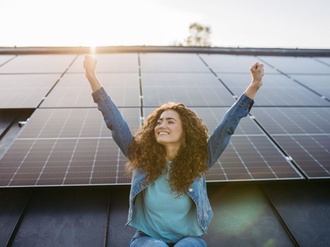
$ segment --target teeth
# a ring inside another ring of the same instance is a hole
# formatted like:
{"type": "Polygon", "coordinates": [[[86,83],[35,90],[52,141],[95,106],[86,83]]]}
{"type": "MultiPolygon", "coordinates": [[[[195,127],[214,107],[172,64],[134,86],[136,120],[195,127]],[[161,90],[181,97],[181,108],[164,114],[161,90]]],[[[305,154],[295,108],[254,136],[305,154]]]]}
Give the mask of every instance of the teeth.
{"type": "Polygon", "coordinates": [[[167,135],[169,133],[165,132],[160,132],[157,134],[162,135],[167,135]]]}

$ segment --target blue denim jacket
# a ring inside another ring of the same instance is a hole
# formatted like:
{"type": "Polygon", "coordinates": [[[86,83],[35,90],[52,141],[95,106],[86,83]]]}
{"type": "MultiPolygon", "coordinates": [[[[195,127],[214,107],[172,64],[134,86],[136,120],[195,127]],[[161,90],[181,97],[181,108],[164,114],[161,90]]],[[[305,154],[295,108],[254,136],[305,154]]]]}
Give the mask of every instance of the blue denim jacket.
{"type": "MultiPolygon", "coordinates": [[[[239,98],[226,113],[210,137],[207,144],[208,156],[208,168],[211,168],[219,158],[221,154],[225,149],[241,118],[247,116],[254,102],[254,101],[243,94],[239,98]]],[[[112,101],[104,89],[103,88],[93,93],[94,102],[98,104],[98,109],[102,112],[106,125],[112,132],[112,136],[115,141],[125,156],[128,157],[127,151],[133,137],[131,132],[125,120],[124,120],[117,107],[112,101]]],[[[198,223],[205,233],[213,215],[213,212],[210,205],[207,193],[205,176],[203,176],[194,180],[190,188],[186,192],[194,202],[197,210],[198,223]]],[[[145,182],[146,175],[143,171],[135,170],[132,175],[131,187],[129,199],[129,208],[127,225],[132,220],[134,205],[134,200],[138,194],[150,185],[145,182]]]]}

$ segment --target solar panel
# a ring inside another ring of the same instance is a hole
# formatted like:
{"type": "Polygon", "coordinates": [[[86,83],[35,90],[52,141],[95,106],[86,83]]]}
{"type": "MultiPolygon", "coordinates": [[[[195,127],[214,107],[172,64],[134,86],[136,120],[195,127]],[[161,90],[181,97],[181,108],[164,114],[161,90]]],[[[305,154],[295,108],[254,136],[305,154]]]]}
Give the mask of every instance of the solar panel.
{"type": "MultiPolygon", "coordinates": [[[[153,108],[170,101],[181,102],[192,108],[203,120],[211,132],[234,101],[233,93],[238,97],[249,85],[251,77],[247,69],[256,61],[264,62],[266,74],[264,78],[264,84],[256,98],[255,106],[252,110],[255,119],[247,117],[242,120],[226,150],[216,164],[207,174],[207,182],[286,180],[329,178],[330,116],[329,88],[330,58],[285,57],[179,53],[114,53],[112,54],[96,54],[98,61],[97,71],[98,77],[132,128],[132,132],[136,131],[139,125],[141,111],[146,116],[153,108]]],[[[0,160],[0,187],[95,185],[108,184],[128,184],[130,180],[125,174],[124,165],[127,161],[111,137],[111,133],[105,126],[101,114],[92,100],[90,87],[84,74],[83,64],[83,55],[21,55],[19,56],[0,56],[0,108],[37,108],[12,145],[0,160]]],[[[0,118],[0,132],[8,127],[8,121],[0,118]]]]}
{"type": "Polygon", "coordinates": [[[0,73],[58,73],[63,73],[69,66],[73,62],[76,55],[54,55],[46,54],[44,55],[20,55],[16,57],[8,63],[7,63],[0,67],[0,73]]]}
{"type": "Polygon", "coordinates": [[[296,136],[292,135],[284,136],[276,136],[274,137],[280,144],[285,149],[306,175],[310,179],[317,179],[330,178],[330,163],[329,165],[330,155],[329,149],[330,143],[330,135],[323,135],[319,136],[310,134],[311,135],[296,136]]]}
{"type": "Polygon", "coordinates": [[[179,72],[186,72],[201,73],[210,72],[209,68],[208,68],[196,54],[174,53],[144,53],[140,54],[141,66],[141,72],[146,73],[153,72],[151,73],[172,72],[176,73],[179,72]]]}
{"type": "Polygon", "coordinates": [[[319,94],[329,99],[330,99],[330,92],[329,88],[330,82],[330,75],[293,75],[292,78],[300,83],[301,83],[306,86],[312,90],[313,90],[319,94]]]}
{"type": "Polygon", "coordinates": [[[11,59],[15,57],[12,55],[0,55],[0,67],[11,59]]]}
{"type": "MultiPolygon", "coordinates": [[[[321,97],[312,91],[301,85],[300,85],[291,79],[283,75],[277,74],[271,74],[269,75],[265,75],[264,80],[264,85],[256,97],[256,105],[269,106],[329,106],[330,102],[325,100],[321,97]]],[[[241,94],[249,84],[251,80],[251,76],[248,74],[224,74],[218,74],[218,76],[227,86],[231,90],[236,94],[241,94]]]]}
{"type": "Polygon", "coordinates": [[[318,60],[316,61],[320,61],[320,62],[325,64],[326,65],[330,66],[330,57],[316,57],[314,59],[318,60]]]}
{"type": "MultiPolygon", "coordinates": [[[[47,107],[97,107],[91,96],[91,88],[84,74],[65,74],[56,86],[41,105],[42,108],[47,107]]],[[[102,74],[97,74],[104,87],[110,94],[113,100],[119,107],[123,106],[128,107],[136,107],[140,105],[140,101],[139,78],[137,73],[122,73],[102,74]]]]}
{"type": "MultiPolygon", "coordinates": [[[[251,118],[247,117],[242,119],[232,138],[230,143],[215,165],[207,172],[206,177],[208,182],[235,181],[288,180],[303,179],[303,177],[293,165],[268,137],[263,132],[251,118]]],[[[221,108],[217,107],[211,108],[195,108],[192,109],[202,120],[206,125],[210,133],[212,132],[225,113],[228,108],[221,108]]],[[[143,110],[147,116],[153,109],[147,108],[143,110]]]]}
{"type": "MultiPolygon", "coordinates": [[[[87,109],[37,109],[19,136],[0,161],[0,187],[23,186],[48,186],[81,185],[118,184],[128,183],[130,179],[125,174],[124,165],[127,161],[111,137],[111,133],[106,127],[99,111],[94,108],[87,109]]],[[[139,109],[122,108],[121,112],[131,126],[134,132],[139,125],[139,109]]]]}
{"type": "Polygon", "coordinates": [[[273,56],[259,56],[260,59],[265,62],[272,65],[274,68],[286,74],[329,74],[330,72],[330,66],[328,66],[320,62],[313,58],[305,57],[293,57],[273,56]]]}
{"type": "MultiPolygon", "coordinates": [[[[96,71],[99,75],[99,73],[139,73],[138,54],[134,53],[120,53],[118,54],[114,53],[111,54],[97,54],[93,55],[97,60],[97,64],[96,71]]],[[[83,63],[84,57],[83,55],[80,55],[75,61],[69,69],[67,73],[84,73],[83,63]]]]}
{"type": "Polygon", "coordinates": [[[330,145],[330,108],[322,108],[318,107],[316,108],[254,108],[252,111],[256,118],[262,125],[288,154],[305,174],[309,179],[322,178],[330,178],[330,153],[329,149],[330,145]]]}
{"type": "Polygon", "coordinates": [[[270,142],[266,136],[233,136],[230,143],[227,148],[221,156],[217,164],[209,170],[206,177],[209,182],[216,181],[256,181],[279,180],[290,180],[303,179],[303,177],[289,161],[285,159],[274,145],[274,144],[270,142]]]}
{"type": "Polygon", "coordinates": [[[183,103],[189,106],[229,106],[234,103],[234,98],[215,76],[211,73],[143,73],[141,78],[144,106],[157,106],[170,101],[183,103]]]}
{"type": "MultiPolygon", "coordinates": [[[[256,62],[261,62],[256,56],[244,55],[226,55],[220,54],[222,55],[216,54],[200,54],[200,56],[205,62],[214,72],[225,73],[249,73],[249,67],[256,62]]],[[[278,73],[275,69],[271,67],[266,64],[264,64],[264,68],[267,73],[267,74],[274,73],[278,73]]]]}
{"type": "Polygon", "coordinates": [[[14,75],[0,75],[0,108],[4,109],[7,108],[35,108],[39,105],[46,95],[51,89],[60,77],[60,74],[47,74],[49,75],[41,74],[18,74],[14,75]]]}
{"type": "Polygon", "coordinates": [[[112,139],[63,139],[55,140],[47,139],[25,140],[20,139],[16,141],[0,162],[0,187],[13,187],[20,186],[24,187],[35,186],[52,186],[77,185],[123,184],[128,183],[130,179],[124,175],[124,165],[127,160],[119,151],[112,139]]]}

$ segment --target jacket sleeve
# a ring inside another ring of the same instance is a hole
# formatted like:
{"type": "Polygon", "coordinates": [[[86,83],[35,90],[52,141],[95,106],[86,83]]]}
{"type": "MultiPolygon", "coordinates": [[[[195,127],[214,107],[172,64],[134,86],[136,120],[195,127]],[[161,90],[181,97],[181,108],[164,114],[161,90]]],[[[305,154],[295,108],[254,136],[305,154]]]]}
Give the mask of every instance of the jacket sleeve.
{"type": "Polygon", "coordinates": [[[92,93],[93,99],[95,103],[97,103],[99,109],[102,113],[105,122],[107,126],[112,132],[112,136],[114,140],[117,144],[125,156],[128,157],[128,148],[133,138],[132,134],[126,122],[123,118],[117,107],[111,99],[110,97],[104,89],[102,88],[92,93]]]}
{"type": "Polygon", "coordinates": [[[239,123],[240,119],[247,116],[254,103],[255,102],[244,94],[242,94],[239,98],[231,107],[226,113],[213,132],[208,141],[207,147],[208,153],[208,168],[211,168],[219,158],[220,156],[227,146],[230,140],[230,139],[239,123]]]}

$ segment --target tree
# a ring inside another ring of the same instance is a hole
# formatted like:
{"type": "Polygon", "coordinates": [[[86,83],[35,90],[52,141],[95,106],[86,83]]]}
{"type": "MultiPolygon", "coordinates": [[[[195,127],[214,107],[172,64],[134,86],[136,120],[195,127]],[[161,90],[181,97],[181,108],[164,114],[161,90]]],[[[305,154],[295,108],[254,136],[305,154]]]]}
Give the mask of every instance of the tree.
{"type": "Polygon", "coordinates": [[[183,41],[185,42],[175,42],[175,45],[182,46],[193,46],[206,47],[210,47],[211,45],[210,39],[211,29],[210,27],[201,25],[201,24],[195,22],[195,23],[190,24],[189,29],[189,36],[183,41]]]}
{"type": "Polygon", "coordinates": [[[202,24],[194,23],[189,26],[189,32],[190,34],[186,40],[186,45],[189,46],[194,46],[209,47],[211,46],[210,37],[211,31],[210,27],[201,25],[202,24]]]}

